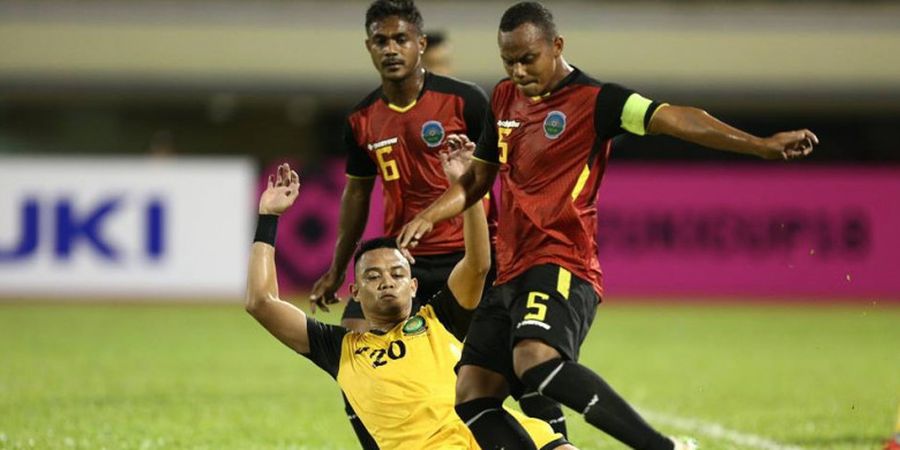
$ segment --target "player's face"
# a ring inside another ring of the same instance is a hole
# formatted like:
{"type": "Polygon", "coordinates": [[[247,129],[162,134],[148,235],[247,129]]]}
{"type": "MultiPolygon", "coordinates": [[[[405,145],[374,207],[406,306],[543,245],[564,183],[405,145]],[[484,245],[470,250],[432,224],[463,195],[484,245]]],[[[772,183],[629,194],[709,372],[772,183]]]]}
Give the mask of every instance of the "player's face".
{"type": "Polygon", "coordinates": [[[397,249],[379,248],[363,254],[357,263],[356,272],[356,281],[351,287],[351,291],[355,299],[360,302],[364,314],[368,319],[389,320],[396,319],[401,320],[406,318],[410,314],[411,304],[417,288],[417,281],[411,277],[411,271],[409,263],[397,249]]]}
{"type": "Polygon", "coordinates": [[[369,35],[365,42],[373,63],[383,80],[400,81],[416,73],[421,67],[421,56],[426,44],[425,36],[421,34],[415,25],[395,16],[390,16],[383,20],[372,23],[368,31],[369,35]]]}
{"type": "Polygon", "coordinates": [[[562,62],[563,39],[559,36],[549,41],[543,31],[532,23],[526,23],[508,32],[499,32],[498,41],[502,61],[507,74],[520,90],[524,94],[531,97],[541,95],[549,91],[558,80],[558,76],[562,62]]]}

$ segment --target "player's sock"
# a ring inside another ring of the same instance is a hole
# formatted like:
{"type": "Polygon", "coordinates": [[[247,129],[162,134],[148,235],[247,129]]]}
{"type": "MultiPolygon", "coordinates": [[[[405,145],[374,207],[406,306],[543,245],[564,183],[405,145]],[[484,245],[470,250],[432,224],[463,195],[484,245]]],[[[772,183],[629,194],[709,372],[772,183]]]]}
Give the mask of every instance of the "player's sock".
{"type": "Polygon", "coordinates": [[[519,399],[519,404],[523,413],[530,417],[540,419],[550,424],[554,431],[561,434],[567,438],[567,428],[564,414],[559,403],[547,397],[540,394],[534,390],[530,390],[519,399]]]}
{"type": "Polygon", "coordinates": [[[496,398],[484,397],[456,405],[455,409],[457,414],[470,430],[481,448],[487,450],[498,450],[502,449],[513,450],[536,450],[535,444],[519,422],[502,407],[502,401],[496,398]]]}
{"type": "Polygon", "coordinates": [[[652,428],[604,381],[589,369],[575,362],[555,359],[537,365],[524,373],[522,379],[526,385],[582,414],[587,422],[632,448],[643,450],[673,450],[673,442],[652,428]]]}

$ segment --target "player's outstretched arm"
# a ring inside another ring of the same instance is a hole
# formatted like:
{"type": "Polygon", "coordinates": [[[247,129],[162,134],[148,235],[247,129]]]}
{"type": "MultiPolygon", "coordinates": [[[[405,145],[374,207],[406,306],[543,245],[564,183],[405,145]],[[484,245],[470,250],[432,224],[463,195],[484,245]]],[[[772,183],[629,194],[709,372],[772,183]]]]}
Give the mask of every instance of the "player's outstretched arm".
{"type": "MultiPolygon", "coordinates": [[[[398,244],[401,248],[414,247],[423,236],[430,232],[435,223],[457,216],[469,206],[479,201],[488,193],[498,171],[498,166],[483,162],[476,159],[472,161],[468,170],[455,182],[451,183],[447,190],[433,203],[402,228],[397,239],[398,244]]],[[[447,138],[447,145],[451,148],[464,148],[469,152],[474,151],[475,145],[464,135],[451,134],[447,138]]]]}
{"type": "Polygon", "coordinates": [[[282,164],[274,177],[270,175],[267,188],[261,196],[259,204],[260,221],[251,251],[248,269],[248,278],[245,308],[257,321],[282,343],[299,353],[309,353],[309,340],[307,330],[306,315],[302,310],[279,298],[274,255],[275,230],[277,223],[277,217],[293,204],[299,192],[299,175],[286,164],[282,164]]]}
{"type": "Polygon", "coordinates": [[[338,300],[335,293],[343,284],[347,266],[357,245],[363,234],[368,218],[371,193],[375,182],[375,178],[368,178],[348,177],[346,185],[342,195],[338,228],[338,234],[331,266],[327,272],[315,282],[310,295],[310,303],[311,311],[314,315],[317,306],[325,311],[330,311],[326,305],[335,304],[338,300]]]}
{"type": "Polygon", "coordinates": [[[752,135],[722,122],[701,109],[691,107],[664,105],[657,110],[650,121],[648,131],[652,134],[664,134],[711,148],[753,155],[768,159],[780,159],[787,160],[805,157],[813,151],[814,145],[818,144],[818,139],[811,131],[806,129],[782,132],[763,138],[752,135]]]}
{"type": "MultiPolygon", "coordinates": [[[[491,265],[490,250],[490,239],[485,211],[483,202],[476,202],[463,211],[465,252],[463,257],[455,266],[448,279],[448,286],[460,305],[467,309],[474,309],[480,301],[485,281],[491,265]]],[[[456,182],[471,166],[473,149],[460,146],[451,146],[451,150],[440,153],[441,164],[445,174],[452,184],[456,182]]]]}

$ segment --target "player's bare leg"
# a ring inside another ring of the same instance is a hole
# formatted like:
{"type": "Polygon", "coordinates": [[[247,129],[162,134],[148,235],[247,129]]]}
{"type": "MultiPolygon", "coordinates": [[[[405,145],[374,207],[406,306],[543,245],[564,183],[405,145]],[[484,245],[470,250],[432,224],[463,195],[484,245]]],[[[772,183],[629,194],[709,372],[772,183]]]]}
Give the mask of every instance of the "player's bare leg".
{"type": "Polygon", "coordinates": [[[537,339],[525,339],[516,343],[513,352],[514,371],[524,384],[582,414],[587,422],[634,449],[669,450],[674,448],[673,441],[653,429],[601,378],[591,370],[573,361],[565,361],[556,349],[537,339]]]}
{"type": "Polygon", "coordinates": [[[491,397],[501,399],[505,399],[509,394],[509,390],[508,385],[504,377],[498,373],[478,366],[470,365],[464,365],[459,370],[456,387],[456,403],[458,404],[484,397],[491,397]]]}

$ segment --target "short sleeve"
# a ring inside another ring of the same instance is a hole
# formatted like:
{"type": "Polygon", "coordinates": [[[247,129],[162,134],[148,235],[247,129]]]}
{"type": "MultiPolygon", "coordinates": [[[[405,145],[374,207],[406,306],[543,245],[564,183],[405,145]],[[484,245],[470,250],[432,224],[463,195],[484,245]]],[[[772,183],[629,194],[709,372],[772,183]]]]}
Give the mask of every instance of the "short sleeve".
{"type": "Polygon", "coordinates": [[[633,91],[617,84],[608,83],[603,85],[597,97],[595,123],[597,134],[602,138],[610,138],[626,132],[641,136],[645,135],[653,114],[661,104],[648,99],[633,91]]]}
{"type": "Polygon", "coordinates": [[[498,135],[496,123],[493,112],[489,106],[484,115],[484,119],[481,136],[478,142],[474,155],[475,158],[493,164],[499,164],[498,143],[498,135]]]}
{"type": "Polygon", "coordinates": [[[464,101],[463,116],[466,126],[466,134],[472,142],[479,142],[484,126],[485,113],[488,108],[488,100],[486,95],[482,89],[476,85],[472,85],[471,89],[467,89],[463,97],[464,101]]]}
{"type": "Polygon", "coordinates": [[[366,150],[358,145],[353,133],[353,130],[348,120],[344,125],[342,141],[343,150],[348,155],[346,166],[346,174],[351,177],[370,178],[377,176],[377,168],[375,164],[369,156],[366,150]]]}
{"type": "Polygon", "coordinates": [[[462,342],[465,338],[474,313],[474,310],[468,310],[462,307],[457,300],[448,286],[444,284],[444,287],[434,295],[428,304],[432,307],[438,319],[450,333],[462,342]]]}
{"type": "Polygon", "coordinates": [[[324,324],[310,317],[307,317],[307,331],[309,340],[310,352],[302,355],[330,374],[332,377],[336,378],[339,368],[343,338],[350,330],[339,326],[324,324]]]}

